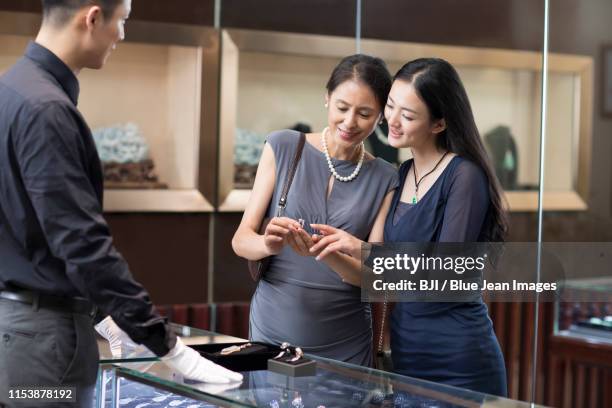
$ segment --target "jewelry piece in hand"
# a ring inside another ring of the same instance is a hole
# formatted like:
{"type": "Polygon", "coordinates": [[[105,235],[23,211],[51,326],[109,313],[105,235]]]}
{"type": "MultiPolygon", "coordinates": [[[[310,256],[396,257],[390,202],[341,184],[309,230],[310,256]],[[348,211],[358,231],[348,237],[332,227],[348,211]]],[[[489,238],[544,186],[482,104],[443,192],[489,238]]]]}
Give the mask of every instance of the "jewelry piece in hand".
{"type": "Polygon", "coordinates": [[[251,346],[253,345],[251,343],[247,343],[240,346],[237,345],[233,345],[229,347],[222,349],[220,353],[222,355],[228,355],[242,350],[251,346]]]}
{"type": "Polygon", "coordinates": [[[288,361],[293,362],[295,362],[301,359],[304,355],[302,350],[300,347],[296,347],[295,350],[295,357],[294,357],[288,361]]]}
{"type": "Polygon", "coordinates": [[[283,342],[280,347],[282,351],[276,356],[275,355],[274,359],[279,359],[289,351],[290,344],[287,342],[283,342]]]}
{"type": "Polygon", "coordinates": [[[305,224],[305,220],[300,218],[299,220],[298,218],[298,223],[299,223],[302,229],[304,229],[305,224]]]}

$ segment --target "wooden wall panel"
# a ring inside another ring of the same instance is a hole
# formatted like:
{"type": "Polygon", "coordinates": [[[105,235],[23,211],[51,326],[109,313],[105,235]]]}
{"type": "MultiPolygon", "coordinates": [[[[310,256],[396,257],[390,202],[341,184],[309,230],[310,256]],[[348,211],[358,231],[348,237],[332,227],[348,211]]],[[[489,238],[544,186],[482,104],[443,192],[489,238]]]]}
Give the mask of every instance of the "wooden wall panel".
{"type": "Polygon", "coordinates": [[[41,0],[0,0],[0,9],[9,11],[22,12],[32,12],[41,13],[41,0]]]}
{"type": "MultiPolygon", "coordinates": [[[[171,1],[163,0],[132,0],[132,11],[131,18],[139,20],[204,25],[212,26],[214,21],[214,0],[175,0],[171,1]]],[[[0,9],[3,10],[21,12],[30,12],[41,13],[41,0],[0,0],[0,9]]]]}
{"type": "Polygon", "coordinates": [[[251,301],[250,300],[255,288],[255,284],[250,277],[247,267],[247,261],[237,256],[233,251],[231,244],[231,240],[239,224],[242,217],[242,213],[219,213],[215,215],[215,234],[214,287],[213,298],[215,302],[251,301]]]}
{"type": "Polygon", "coordinates": [[[557,338],[551,341],[549,371],[547,379],[547,395],[546,404],[553,407],[572,408],[607,408],[612,406],[612,364],[609,358],[612,348],[608,345],[607,356],[601,355],[596,362],[590,357],[584,355],[596,355],[595,347],[584,342],[578,343],[557,338]]]}
{"type": "Polygon", "coordinates": [[[352,0],[307,0],[223,0],[221,11],[221,24],[223,28],[239,28],[291,32],[308,33],[355,37],[356,1],[352,0]]]}
{"type": "Polygon", "coordinates": [[[133,12],[131,18],[138,20],[153,21],[172,23],[179,23],[212,26],[214,25],[214,0],[132,0],[132,6],[133,12]]]}
{"type": "Polygon", "coordinates": [[[541,52],[543,41],[544,0],[463,0],[409,1],[381,0],[371,1],[365,0],[363,8],[363,37],[401,41],[499,48],[533,50],[541,52]]]}
{"type": "Polygon", "coordinates": [[[208,233],[209,214],[107,214],[106,218],[110,226],[116,246],[128,262],[135,278],[147,288],[155,304],[196,303],[207,301],[208,253],[208,233]]]}

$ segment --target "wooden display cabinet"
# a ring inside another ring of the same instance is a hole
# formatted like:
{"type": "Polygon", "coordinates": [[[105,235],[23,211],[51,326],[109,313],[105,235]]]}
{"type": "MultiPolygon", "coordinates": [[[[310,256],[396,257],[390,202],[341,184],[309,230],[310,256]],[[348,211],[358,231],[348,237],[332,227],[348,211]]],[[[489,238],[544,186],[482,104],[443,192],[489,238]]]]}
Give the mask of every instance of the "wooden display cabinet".
{"type": "MultiPolygon", "coordinates": [[[[213,28],[153,22],[129,21],[126,26],[126,41],[118,45],[103,70],[83,70],[79,76],[81,91],[78,106],[92,129],[131,123],[136,124],[147,142],[159,181],[158,185],[135,182],[126,184],[106,184],[104,210],[112,212],[208,212],[213,210],[216,160],[219,39],[217,30],[213,28]]],[[[36,34],[41,18],[39,14],[7,12],[0,13],[0,71],[10,67],[22,54],[27,44],[36,34]]]]}
{"type": "MultiPolygon", "coordinates": [[[[245,129],[263,138],[268,132],[289,127],[299,122],[309,124],[314,132],[319,131],[326,125],[326,113],[323,106],[326,80],[341,57],[355,53],[355,40],[351,38],[304,34],[229,29],[222,32],[222,61],[220,117],[219,211],[244,211],[251,190],[237,188],[234,179],[234,152],[237,129],[245,129]]],[[[513,189],[507,189],[506,195],[511,211],[536,211],[538,204],[538,191],[540,164],[540,135],[542,104],[542,70],[543,54],[538,52],[411,43],[365,39],[361,41],[362,52],[384,58],[393,74],[404,63],[412,59],[427,56],[445,58],[457,68],[467,89],[479,129],[483,137],[500,126],[505,127],[515,142],[517,156],[513,158],[517,174],[513,189]]],[[[591,148],[592,98],[593,90],[593,61],[590,57],[549,53],[547,116],[548,120],[545,149],[543,209],[557,211],[586,209],[589,186],[589,160],[591,148]]],[[[400,151],[400,162],[408,157],[408,151],[400,151]]]]}

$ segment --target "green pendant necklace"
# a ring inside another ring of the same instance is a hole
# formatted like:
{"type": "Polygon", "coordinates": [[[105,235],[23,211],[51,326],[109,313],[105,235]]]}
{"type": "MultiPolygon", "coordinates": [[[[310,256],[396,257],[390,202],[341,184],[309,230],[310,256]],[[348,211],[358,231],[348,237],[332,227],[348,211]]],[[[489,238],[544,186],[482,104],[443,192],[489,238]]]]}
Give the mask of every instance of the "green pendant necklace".
{"type": "Polygon", "coordinates": [[[413,158],[413,171],[415,187],[415,193],[412,199],[412,204],[416,204],[418,201],[418,190],[419,186],[423,179],[435,171],[440,164],[449,152],[447,150],[442,156],[433,168],[433,169],[428,172],[421,177],[420,177],[418,181],[417,180],[417,172],[416,165],[413,158]]]}

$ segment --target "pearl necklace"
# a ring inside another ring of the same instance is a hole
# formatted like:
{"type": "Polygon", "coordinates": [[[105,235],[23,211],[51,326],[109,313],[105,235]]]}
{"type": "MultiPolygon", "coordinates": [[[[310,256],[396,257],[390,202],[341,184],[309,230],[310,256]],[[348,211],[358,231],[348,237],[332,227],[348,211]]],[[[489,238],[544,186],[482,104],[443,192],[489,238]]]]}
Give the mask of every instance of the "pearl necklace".
{"type": "Polygon", "coordinates": [[[326,135],[330,128],[326,127],[322,132],[321,141],[322,139],[322,145],[326,160],[330,171],[337,180],[344,182],[349,182],[355,179],[358,175],[362,166],[364,160],[365,154],[365,148],[362,141],[361,146],[361,153],[360,158],[356,167],[352,173],[348,176],[340,176],[335,169],[332,162],[328,149],[326,139],[326,135]]]}

